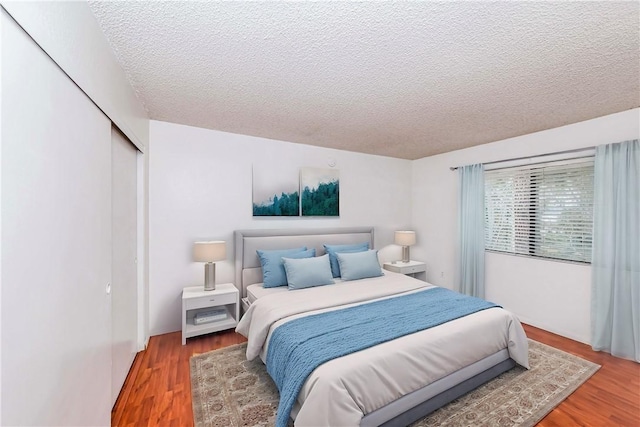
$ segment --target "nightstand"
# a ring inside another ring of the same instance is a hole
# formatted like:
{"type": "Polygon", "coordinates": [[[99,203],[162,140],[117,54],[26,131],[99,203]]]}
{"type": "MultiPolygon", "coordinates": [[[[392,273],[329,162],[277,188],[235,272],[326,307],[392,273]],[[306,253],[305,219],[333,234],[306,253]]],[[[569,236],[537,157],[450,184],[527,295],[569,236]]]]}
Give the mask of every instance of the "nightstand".
{"type": "Polygon", "coordinates": [[[383,268],[390,271],[403,274],[408,275],[421,280],[426,281],[426,264],[422,262],[418,261],[411,260],[408,262],[404,262],[400,261],[394,262],[388,262],[384,263],[383,268]]]}
{"type": "Polygon", "coordinates": [[[217,284],[214,291],[204,291],[203,286],[185,287],[182,292],[182,345],[186,345],[186,339],[192,337],[233,328],[237,325],[239,318],[239,291],[232,283],[217,284]]]}

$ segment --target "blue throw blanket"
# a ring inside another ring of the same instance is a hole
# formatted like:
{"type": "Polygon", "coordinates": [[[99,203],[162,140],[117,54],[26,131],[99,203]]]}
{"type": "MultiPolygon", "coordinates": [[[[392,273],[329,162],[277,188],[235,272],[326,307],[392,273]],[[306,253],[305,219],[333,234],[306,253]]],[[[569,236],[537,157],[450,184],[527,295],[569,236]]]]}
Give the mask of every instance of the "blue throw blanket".
{"type": "Polygon", "coordinates": [[[467,296],[442,288],[437,287],[419,292],[292,320],[276,328],[271,337],[268,348],[266,362],[268,371],[280,391],[280,400],[276,418],[276,427],[286,427],[291,410],[304,383],[313,370],[327,361],[406,335],[430,328],[479,311],[498,306],[481,299],[467,296]]]}

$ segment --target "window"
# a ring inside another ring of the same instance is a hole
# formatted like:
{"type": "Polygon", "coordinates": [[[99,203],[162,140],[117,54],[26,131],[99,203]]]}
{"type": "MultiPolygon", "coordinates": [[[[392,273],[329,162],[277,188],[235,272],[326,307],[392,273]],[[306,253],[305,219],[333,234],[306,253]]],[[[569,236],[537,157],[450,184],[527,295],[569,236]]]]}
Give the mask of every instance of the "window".
{"type": "Polygon", "coordinates": [[[593,204],[593,158],[589,158],[497,170],[485,171],[485,246],[487,250],[538,257],[590,263],[592,246],[593,204]]]}

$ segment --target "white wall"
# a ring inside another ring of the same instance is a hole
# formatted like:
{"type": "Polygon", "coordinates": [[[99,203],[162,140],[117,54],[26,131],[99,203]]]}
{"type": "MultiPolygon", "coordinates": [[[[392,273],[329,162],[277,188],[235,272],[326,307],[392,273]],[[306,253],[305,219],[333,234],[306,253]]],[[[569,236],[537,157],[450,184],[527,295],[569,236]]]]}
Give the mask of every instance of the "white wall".
{"type": "MultiPolygon", "coordinates": [[[[412,248],[412,258],[426,261],[428,268],[428,280],[433,283],[453,289],[454,285],[457,226],[457,174],[448,167],[519,157],[531,156],[640,138],[640,108],[591,120],[466,149],[420,159],[413,162],[412,185],[412,223],[420,239],[417,246],[412,248]]],[[[590,285],[591,275],[589,266],[519,257],[492,253],[486,253],[486,297],[512,311],[525,322],[576,340],[588,343],[590,338],[590,285]]]]}
{"type": "Polygon", "coordinates": [[[147,112],[137,97],[107,40],[101,30],[87,3],[66,1],[56,2],[39,1],[35,2],[0,1],[6,11],[92,100],[143,154],[139,163],[140,171],[140,194],[141,210],[139,220],[140,231],[138,243],[140,249],[139,254],[140,313],[139,350],[143,349],[148,339],[148,272],[148,168],[149,146],[149,122],[147,112]]]}
{"type": "Polygon", "coordinates": [[[18,1],[1,1],[2,5],[7,11],[42,48],[105,113],[128,138],[143,152],[148,142],[148,115],[136,95],[87,3],[78,1],[51,2],[47,1],[26,2],[18,1]]]}
{"type": "Polygon", "coordinates": [[[150,132],[153,150],[150,159],[150,335],[180,330],[181,291],[183,287],[201,284],[204,278],[203,265],[191,261],[191,246],[194,241],[206,239],[221,239],[227,242],[228,261],[216,264],[217,283],[234,281],[233,256],[233,231],[237,229],[268,228],[358,226],[370,225],[376,227],[375,246],[380,249],[393,242],[393,231],[410,225],[411,209],[410,195],[411,161],[322,148],[154,121],[150,121],[150,132]],[[271,165],[276,168],[285,162],[303,167],[327,167],[328,159],[335,159],[340,173],[340,217],[335,219],[281,218],[252,218],[252,165],[271,165]]]}
{"type": "Polygon", "coordinates": [[[2,402],[2,425],[108,425],[110,421],[111,363],[110,300],[105,288],[111,279],[111,122],[77,87],[4,11],[0,10],[2,26],[2,111],[1,120],[2,184],[2,258],[2,333],[0,347],[2,351],[2,382],[0,394],[2,402]]]}
{"type": "MultiPolygon", "coordinates": [[[[109,324],[92,325],[106,315],[95,301],[106,296],[104,274],[110,273],[110,252],[94,257],[100,245],[95,233],[109,233],[109,225],[92,227],[105,214],[109,215],[110,189],[110,172],[105,176],[92,162],[110,165],[110,130],[112,120],[146,154],[139,157],[140,168],[141,228],[139,233],[141,294],[147,298],[148,267],[148,117],[85,2],[41,2],[27,3],[2,1],[2,84],[2,150],[2,242],[1,246],[2,322],[2,421],[8,425],[26,424],[43,425],[108,425],[110,417],[110,348],[109,324]],[[85,116],[88,111],[97,111],[105,125],[104,131],[93,135],[87,128],[94,124],[85,116]],[[17,47],[14,34],[22,34],[23,41],[34,48],[28,55],[24,47],[17,47]],[[37,250],[25,254],[26,241],[37,235],[37,250]],[[98,271],[91,262],[96,259],[109,264],[109,272],[98,271]],[[27,200],[13,201],[15,186],[27,200]],[[71,211],[62,214],[54,212],[59,205],[71,211]],[[19,62],[28,72],[14,72],[19,62]],[[80,149],[65,151],[80,140],[80,149]],[[28,75],[32,80],[26,85],[21,79],[28,75]],[[17,108],[30,102],[36,107],[17,108]],[[11,28],[12,39],[7,37],[6,28],[11,28]],[[65,80],[67,89],[57,84],[65,80]],[[34,55],[45,60],[36,63],[34,55]],[[41,272],[47,279],[37,280],[41,272]],[[14,230],[21,230],[17,239],[14,230]]],[[[144,300],[140,310],[145,319],[139,332],[139,343],[142,347],[148,336],[146,325],[148,301],[144,300]]]]}

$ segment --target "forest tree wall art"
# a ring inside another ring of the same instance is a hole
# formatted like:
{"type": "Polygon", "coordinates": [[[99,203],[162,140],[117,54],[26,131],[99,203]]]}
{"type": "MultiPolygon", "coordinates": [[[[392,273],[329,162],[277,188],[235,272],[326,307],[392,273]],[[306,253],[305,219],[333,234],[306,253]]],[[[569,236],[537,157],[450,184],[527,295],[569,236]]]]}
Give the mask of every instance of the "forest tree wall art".
{"type": "Polygon", "coordinates": [[[253,168],[253,204],[253,217],[330,216],[339,216],[339,171],[335,169],[311,168],[304,168],[300,169],[280,164],[277,169],[269,168],[253,168]]]}
{"type": "Polygon", "coordinates": [[[303,168],[300,174],[300,191],[301,195],[300,199],[301,211],[302,216],[339,216],[339,171],[335,169],[303,168]]]}

